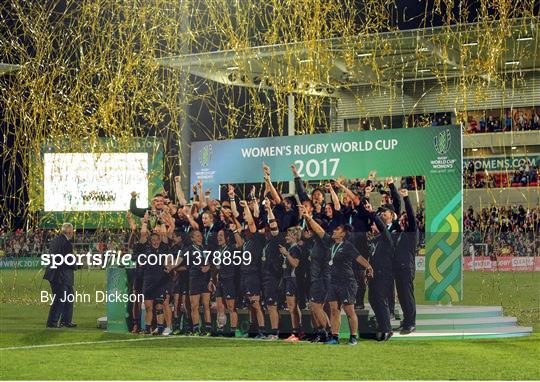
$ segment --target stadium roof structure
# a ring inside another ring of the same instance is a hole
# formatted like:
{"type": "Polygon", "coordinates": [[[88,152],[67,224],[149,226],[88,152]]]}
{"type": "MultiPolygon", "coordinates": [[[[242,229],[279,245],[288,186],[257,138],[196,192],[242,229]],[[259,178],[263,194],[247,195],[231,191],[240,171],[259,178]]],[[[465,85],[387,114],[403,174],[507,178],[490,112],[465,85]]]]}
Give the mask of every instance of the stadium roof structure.
{"type": "MultiPolygon", "coordinates": [[[[330,56],[330,67],[327,83],[319,84],[295,84],[297,89],[302,89],[309,93],[330,95],[334,89],[345,87],[436,79],[442,72],[446,78],[469,76],[479,76],[489,80],[488,74],[479,72],[478,59],[489,49],[484,22],[458,25],[386,32],[370,35],[361,35],[345,38],[341,37],[317,41],[317,52],[323,52],[326,61],[330,56]],[[348,63],[343,60],[348,55],[348,63]]],[[[312,48],[308,49],[305,42],[295,43],[253,47],[241,50],[226,50],[166,57],[159,60],[163,66],[178,69],[203,78],[225,84],[261,88],[272,88],[267,78],[278,78],[292,68],[298,70],[307,63],[317,64],[317,57],[312,48]]],[[[501,58],[496,68],[496,73],[507,73],[540,71],[537,58],[540,54],[539,18],[517,18],[510,20],[510,31],[501,45],[501,58]]],[[[496,30],[500,21],[488,22],[490,30],[496,30]]]]}
{"type": "Polygon", "coordinates": [[[19,70],[20,69],[20,65],[10,64],[0,63],[0,75],[12,73],[19,70]]]}

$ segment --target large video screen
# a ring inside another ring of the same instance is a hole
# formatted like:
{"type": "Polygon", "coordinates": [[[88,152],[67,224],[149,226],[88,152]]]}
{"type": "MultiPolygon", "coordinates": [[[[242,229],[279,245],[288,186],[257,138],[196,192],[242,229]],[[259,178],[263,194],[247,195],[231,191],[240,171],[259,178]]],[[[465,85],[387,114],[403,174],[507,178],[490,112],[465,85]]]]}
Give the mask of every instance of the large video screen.
{"type": "Polygon", "coordinates": [[[132,138],[127,142],[121,142],[114,138],[99,138],[95,140],[84,140],[79,142],[67,141],[48,141],[43,143],[38,154],[33,156],[29,194],[30,198],[29,210],[39,217],[41,226],[48,228],[56,228],[64,222],[70,222],[78,228],[119,228],[127,225],[125,214],[129,209],[132,191],[137,192],[137,207],[144,208],[148,206],[150,196],[163,190],[163,148],[161,140],[155,137],[132,138]]]}
{"type": "Polygon", "coordinates": [[[135,153],[44,153],[44,211],[48,212],[59,211],[63,212],[72,211],[76,212],[87,211],[125,211],[129,209],[129,194],[132,190],[137,192],[142,203],[148,200],[148,153],[143,152],[135,153]]]}

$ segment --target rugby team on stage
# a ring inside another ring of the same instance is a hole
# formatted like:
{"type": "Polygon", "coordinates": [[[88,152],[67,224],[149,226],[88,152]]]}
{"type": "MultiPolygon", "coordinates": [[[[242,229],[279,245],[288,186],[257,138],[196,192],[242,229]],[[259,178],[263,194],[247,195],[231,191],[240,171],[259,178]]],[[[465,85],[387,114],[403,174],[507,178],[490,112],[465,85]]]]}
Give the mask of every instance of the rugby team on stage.
{"type": "Polygon", "coordinates": [[[370,194],[374,189],[374,171],[370,174],[362,190],[355,193],[338,180],[327,183],[323,189],[317,188],[309,196],[295,166],[291,166],[295,182],[296,196],[283,197],[272,184],[269,167],[263,163],[264,187],[259,199],[253,186],[245,200],[238,199],[233,185],[228,185],[226,200],[211,199],[209,190],[204,191],[200,182],[193,188],[194,196],[189,204],[179,186],[179,177],[175,178],[177,203],[173,203],[165,193],[155,195],[149,209],[136,208],[136,193],[132,193],[128,219],[132,231],[130,248],[136,260],[138,254],[174,254],[174,261],[156,265],[138,264],[132,273],[133,293],[144,293],[145,316],[141,323],[141,304],[133,305],[133,332],[164,335],[177,334],[239,336],[276,340],[286,332],[286,341],[308,340],[338,345],[342,309],[348,317],[350,332],[349,345],[357,344],[358,322],[355,308],[362,308],[367,284],[369,303],[376,316],[377,328],[376,338],[380,341],[388,340],[393,334],[391,320],[394,316],[394,284],[403,314],[399,332],[406,335],[415,330],[415,304],[413,284],[418,237],[416,218],[406,189],[397,190],[392,179],[388,177],[380,206],[374,207],[370,202],[370,194]],[[244,333],[239,332],[237,310],[246,306],[250,313],[250,330],[244,333]],[[310,308],[310,322],[302,322],[301,308],[310,308]],[[211,308],[214,301],[217,314],[216,325],[212,327],[211,308]],[[141,223],[138,227],[133,215],[141,217],[141,223]],[[306,335],[306,326],[313,328],[313,332],[306,335]],[[280,315],[280,310],[288,311],[288,317],[280,315]],[[268,314],[269,322],[265,322],[264,309],[268,314]],[[405,209],[401,211],[402,199],[405,209]]]}

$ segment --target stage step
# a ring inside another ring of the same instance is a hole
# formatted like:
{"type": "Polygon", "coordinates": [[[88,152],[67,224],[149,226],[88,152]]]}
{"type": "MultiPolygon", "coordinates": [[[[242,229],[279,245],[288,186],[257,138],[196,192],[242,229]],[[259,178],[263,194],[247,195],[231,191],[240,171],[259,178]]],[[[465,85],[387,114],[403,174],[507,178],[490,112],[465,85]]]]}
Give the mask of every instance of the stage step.
{"type": "MultiPolygon", "coordinates": [[[[431,319],[427,320],[421,319],[416,321],[416,325],[417,331],[443,330],[454,329],[473,329],[477,328],[479,329],[487,327],[493,328],[502,327],[513,327],[517,326],[517,319],[514,317],[480,317],[478,318],[470,318],[448,319],[444,318],[440,319],[431,319]]],[[[393,320],[391,323],[394,329],[400,326],[400,320],[393,320]]]]}
{"type": "MultiPolygon", "coordinates": [[[[444,318],[448,319],[475,318],[498,317],[503,317],[503,309],[499,306],[444,306],[422,305],[417,305],[417,320],[443,319],[444,318]]],[[[396,310],[399,316],[402,316],[401,310],[398,304],[396,306],[396,310]]],[[[373,312],[368,304],[365,308],[370,310],[370,316],[373,312]]]]}
{"type": "Polygon", "coordinates": [[[390,340],[439,340],[454,339],[458,340],[469,339],[504,338],[515,337],[528,336],[532,334],[532,327],[526,327],[516,326],[514,327],[499,327],[497,328],[487,327],[483,329],[465,329],[443,330],[437,330],[419,331],[406,335],[401,335],[396,332],[390,340]]]}
{"type": "MultiPolygon", "coordinates": [[[[416,332],[411,335],[400,335],[396,331],[393,338],[400,339],[417,339],[421,338],[444,339],[450,338],[454,339],[475,338],[495,338],[525,336],[532,334],[532,328],[518,326],[517,318],[503,316],[503,309],[499,306],[440,306],[418,305],[417,310],[416,332]]],[[[365,310],[358,311],[360,337],[371,338],[376,330],[376,323],[374,315],[368,304],[365,310]]],[[[400,321],[403,317],[399,304],[396,308],[396,319],[391,322],[393,328],[397,329],[400,325],[400,321]]],[[[346,337],[348,333],[348,325],[345,323],[346,328],[339,336],[346,337]]]]}

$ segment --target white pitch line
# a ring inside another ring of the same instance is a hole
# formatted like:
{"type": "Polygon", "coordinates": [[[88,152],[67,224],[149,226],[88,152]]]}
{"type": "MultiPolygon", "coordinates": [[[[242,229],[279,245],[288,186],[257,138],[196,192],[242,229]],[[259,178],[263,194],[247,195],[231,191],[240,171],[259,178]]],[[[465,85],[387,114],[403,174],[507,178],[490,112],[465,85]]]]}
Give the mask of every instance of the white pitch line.
{"type": "Polygon", "coordinates": [[[78,342],[60,343],[52,344],[32,345],[20,346],[4,347],[0,347],[0,351],[7,350],[32,349],[39,348],[58,347],[74,345],[81,345],[96,344],[111,343],[132,342],[154,340],[160,340],[167,339],[175,337],[169,337],[163,336],[161,337],[155,337],[141,338],[118,340],[112,340],[94,341],[78,342]]]}
{"type": "MultiPolygon", "coordinates": [[[[57,347],[77,345],[102,344],[111,343],[133,342],[154,340],[181,339],[196,339],[227,340],[253,340],[253,338],[239,338],[217,337],[208,337],[186,336],[155,336],[157,337],[136,338],[132,339],[114,340],[93,341],[61,343],[53,344],[31,345],[20,346],[4,347],[0,347],[0,351],[7,350],[14,350],[31,349],[42,348],[57,347]]],[[[257,340],[263,342],[280,342],[278,341],[271,341],[257,340]]]]}

